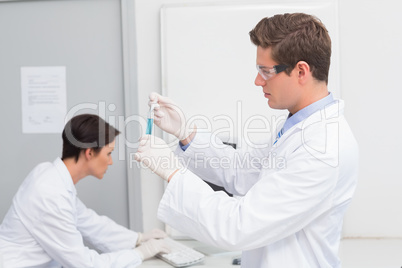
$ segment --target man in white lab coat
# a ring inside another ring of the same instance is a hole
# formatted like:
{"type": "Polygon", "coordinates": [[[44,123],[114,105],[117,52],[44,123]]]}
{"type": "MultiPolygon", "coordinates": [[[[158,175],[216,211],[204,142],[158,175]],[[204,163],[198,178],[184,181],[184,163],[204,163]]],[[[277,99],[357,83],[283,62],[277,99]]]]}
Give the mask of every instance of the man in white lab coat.
{"type": "Polygon", "coordinates": [[[63,132],[63,148],[62,159],[58,158],[52,163],[48,162],[40,164],[33,169],[20,187],[14,198],[13,202],[0,227],[0,251],[3,256],[3,268],[34,267],[46,267],[95,268],[106,267],[110,268],[127,267],[135,267],[141,264],[143,260],[153,256],[158,253],[166,251],[163,240],[157,239],[167,236],[163,231],[156,229],[146,233],[137,233],[117,224],[106,216],[100,216],[83,204],[77,196],[75,185],[78,181],[89,175],[102,179],[109,165],[113,163],[111,154],[115,145],[115,138],[120,132],[96,115],[85,114],[73,117],[66,125],[63,132]],[[93,245],[100,253],[85,246],[84,240],[93,245]]]}
{"type": "Polygon", "coordinates": [[[171,226],[201,241],[231,250],[242,250],[242,267],[255,268],[341,267],[338,251],[344,214],[355,191],[358,169],[358,147],[350,128],[343,115],[344,105],[343,100],[335,100],[327,87],[331,50],[331,41],[326,29],[318,19],[309,15],[297,13],[278,15],[262,19],[250,33],[251,40],[257,47],[257,73],[255,84],[261,87],[269,106],[274,109],[288,109],[289,115],[279,133],[267,138],[266,148],[242,148],[238,150],[218,142],[220,149],[210,144],[217,139],[210,134],[197,132],[196,126],[186,124],[180,111],[170,99],[154,93],[150,97],[150,102],[160,104],[155,109],[155,122],[163,130],[176,136],[181,141],[176,153],[182,160],[180,164],[164,142],[156,137],[146,136],[142,138],[136,158],[169,182],[159,206],[158,217],[171,226]],[[215,193],[203,180],[219,185],[240,198],[231,197],[220,191],[215,193]],[[218,159],[231,159],[230,164],[226,160],[217,167],[218,159]],[[170,165],[165,164],[170,159],[170,165]]]}

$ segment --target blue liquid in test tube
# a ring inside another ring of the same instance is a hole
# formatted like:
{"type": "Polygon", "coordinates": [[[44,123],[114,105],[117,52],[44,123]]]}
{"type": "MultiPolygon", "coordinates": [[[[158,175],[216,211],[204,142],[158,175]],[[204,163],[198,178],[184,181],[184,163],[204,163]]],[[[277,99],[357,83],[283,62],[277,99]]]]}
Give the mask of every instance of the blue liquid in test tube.
{"type": "Polygon", "coordinates": [[[154,119],[152,118],[148,118],[146,133],[148,135],[152,134],[152,130],[153,124],[154,119]]]}
{"type": "Polygon", "coordinates": [[[152,104],[149,111],[148,116],[147,126],[146,133],[147,135],[151,135],[152,134],[152,130],[154,121],[154,112],[155,104],[152,104]]]}

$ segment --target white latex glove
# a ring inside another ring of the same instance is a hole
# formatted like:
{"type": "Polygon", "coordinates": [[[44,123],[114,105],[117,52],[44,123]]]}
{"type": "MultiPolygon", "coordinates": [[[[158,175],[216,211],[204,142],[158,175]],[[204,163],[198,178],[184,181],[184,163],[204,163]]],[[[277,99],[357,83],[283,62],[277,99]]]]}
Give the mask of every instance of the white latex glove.
{"type": "Polygon", "coordinates": [[[190,136],[195,130],[193,125],[188,125],[183,111],[173,102],[170,98],[162,96],[155,92],[152,92],[149,96],[149,106],[154,105],[154,123],[165,132],[172,134],[180,140],[184,140],[190,136]]]}
{"type": "Polygon", "coordinates": [[[138,234],[137,245],[141,244],[151,239],[158,239],[167,237],[167,234],[163,231],[159,229],[156,228],[148,232],[143,232],[145,233],[138,232],[138,234]]]}
{"type": "Polygon", "coordinates": [[[157,137],[149,135],[146,135],[140,138],[139,146],[137,151],[134,155],[134,159],[142,163],[151,170],[165,180],[168,181],[170,176],[177,171],[183,168],[178,159],[174,154],[165,141],[157,137]]]}
{"type": "Polygon", "coordinates": [[[170,251],[164,240],[156,239],[150,239],[134,249],[140,256],[143,260],[149,259],[159,253],[169,253],[170,251]]]}

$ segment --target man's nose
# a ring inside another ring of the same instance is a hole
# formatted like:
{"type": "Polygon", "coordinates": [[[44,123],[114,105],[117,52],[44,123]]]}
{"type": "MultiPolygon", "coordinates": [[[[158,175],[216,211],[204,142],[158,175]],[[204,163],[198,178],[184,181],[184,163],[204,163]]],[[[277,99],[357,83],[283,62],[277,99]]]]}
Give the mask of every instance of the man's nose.
{"type": "Polygon", "coordinates": [[[265,86],[266,82],[264,78],[263,80],[263,78],[258,72],[257,75],[255,79],[255,85],[258,86],[265,86]]]}

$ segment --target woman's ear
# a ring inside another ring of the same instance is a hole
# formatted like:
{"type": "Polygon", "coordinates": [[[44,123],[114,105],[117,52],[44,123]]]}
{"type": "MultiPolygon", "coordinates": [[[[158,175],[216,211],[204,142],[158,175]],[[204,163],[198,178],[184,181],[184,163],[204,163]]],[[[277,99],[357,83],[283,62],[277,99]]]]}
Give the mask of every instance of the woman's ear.
{"type": "Polygon", "coordinates": [[[93,157],[94,153],[92,148],[87,148],[88,149],[85,149],[84,153],[86,161],[87,160],[89,160],[93,157]]]}

